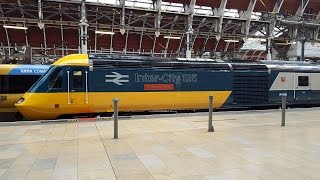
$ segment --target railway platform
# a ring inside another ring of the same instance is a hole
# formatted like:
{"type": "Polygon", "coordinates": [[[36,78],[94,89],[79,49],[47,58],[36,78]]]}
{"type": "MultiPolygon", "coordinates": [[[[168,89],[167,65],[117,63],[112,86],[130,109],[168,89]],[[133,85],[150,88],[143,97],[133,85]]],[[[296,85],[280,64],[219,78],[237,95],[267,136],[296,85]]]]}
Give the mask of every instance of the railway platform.
{"type": "Polygon", "coordinates": [[[257,179],[261,180],[268,179],[320,179],[320,130],[320,108],[309,108],[307,109],[288,109],[286,127],[281,127],[281,110],[237,111],[214,112],[213,117],[214,132],[207,132],[208,113],[145,115],[120,117],[119,126],[119,139],[113,139],[113,121],[109,119],[94,121],[52,121],[20,122],[0,123],[0,180],[27,179],[33,180],[40,179],[68,180],[77,179],[81,180],[92,179],[147,180],[152,179],[167,180],[172,179],[191,180],[214,179],[257,179]]]}

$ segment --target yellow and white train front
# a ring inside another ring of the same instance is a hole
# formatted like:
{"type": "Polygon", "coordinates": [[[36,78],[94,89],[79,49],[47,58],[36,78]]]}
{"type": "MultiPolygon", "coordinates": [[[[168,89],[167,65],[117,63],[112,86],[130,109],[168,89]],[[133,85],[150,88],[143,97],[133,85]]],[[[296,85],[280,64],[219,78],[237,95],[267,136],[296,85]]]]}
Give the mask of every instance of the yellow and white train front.
{"type": "Polygon", "coordinates": [[[27,92],[25,94],[16,105],[16,107],[19,111],[26,119],[31,120],[50,119],[54,119],[62,115],[69,114],[74,114],[90,112],[84,96],[88,97],[88,55],[71,55],[62,58],[53,64],[45,75],[27,92]],[[82,81],[86,78],[86,82],[82,81]]]}

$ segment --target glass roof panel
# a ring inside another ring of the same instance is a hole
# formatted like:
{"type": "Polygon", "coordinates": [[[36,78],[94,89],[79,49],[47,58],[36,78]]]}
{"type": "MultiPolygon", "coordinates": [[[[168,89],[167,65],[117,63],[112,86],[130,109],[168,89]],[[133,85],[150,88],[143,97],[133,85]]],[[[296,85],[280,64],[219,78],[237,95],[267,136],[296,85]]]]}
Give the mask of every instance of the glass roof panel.
{"type": "Polygon", "coordinates": [[[265,51],[266,49],[266,45],[261,43],[267,42],[266,41],[265,39],[253,38],[248,38],[246,42],[243,45],[241,49],[244,50],[250,50],[265,51]]]}
{"type": "Polygon", "coordinates": [[[260,20],[262,13],[258,12],[253,12],[251,18],[254,20],[260,20]]]}
{"type": "Polygon", "coordinates": [[[161,10],[164,11],[180,12],[184,12],[183,4],[179,3],[178,3],[162,2],[161,6],[161,10]]]}
{"type": "Polygon", "coordinates": [[[211,7],[203,6],[195,6],[195,14],[211,15],[213,15],[213,11],[212,11],[211,7]]]}
{"type": "Polygon", "coordinates": [[[106,4],[118,5],[120,3],[118,1],[120,0],[85,0],[88,2],[95,2],[99,3],[106,4]]]}
{"type": "Polygon", "coordinates": [[[239,18],[240,17],[237,9],[225,9],[224,12],[224,16],[226,17],[230,17],[239,18]]]}

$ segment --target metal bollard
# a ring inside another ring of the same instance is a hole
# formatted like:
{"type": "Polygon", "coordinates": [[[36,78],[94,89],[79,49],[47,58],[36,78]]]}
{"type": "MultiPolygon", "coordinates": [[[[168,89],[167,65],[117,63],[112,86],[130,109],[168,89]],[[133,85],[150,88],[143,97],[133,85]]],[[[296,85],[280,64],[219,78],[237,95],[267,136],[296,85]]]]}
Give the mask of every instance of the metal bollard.
{"type": "Polygon", "coordinates": [[[286,103],[287,93],[283,93],[279,95],[282,97],[282,115],[281,122],[281,126],[285,126],[285,122],[286,110],[286,103]]]}
{"type": "Polygon", "coordinates": [[[114,139],[117,139],[118,137],[118,101],[120,101],[116,98],[113,99],[114,105],[114,139]]]}
{"type": "Polygon", "coordinates": [[[212,124],[212,120],[213,108],[213,96],[209,96],[209,117],[208,128],[208,132],[214,132],[214,128],[212,124]]]}

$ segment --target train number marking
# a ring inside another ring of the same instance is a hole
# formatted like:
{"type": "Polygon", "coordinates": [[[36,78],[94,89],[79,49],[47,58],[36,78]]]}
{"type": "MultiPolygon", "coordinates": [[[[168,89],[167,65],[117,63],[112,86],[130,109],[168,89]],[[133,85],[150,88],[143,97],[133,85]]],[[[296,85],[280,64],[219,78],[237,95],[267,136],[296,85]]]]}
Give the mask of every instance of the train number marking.
{"type": "Polygon", "coordinates": [[[106,79],[105,82],[109,83],[107,82],[109,82],[119,85],[123,85],[123,83],[128,83],[129,81],[129,79],[125,79],[125,78],[129,78],[129,75],[123,75],[119,73],[115,72],[112,72],[113,75],[105,75],[106,79]],[[112,78],[113,79],[108,79],[108,78],[112,78]]]}

